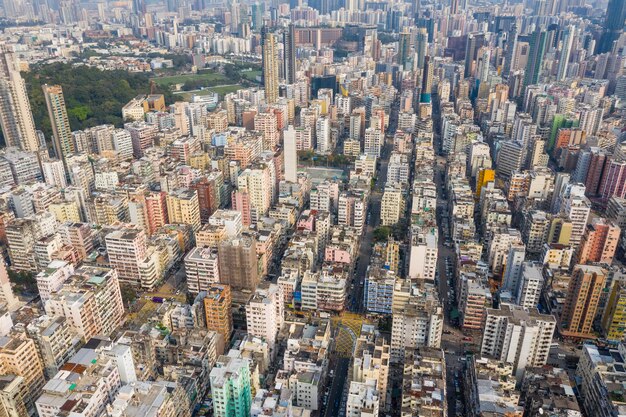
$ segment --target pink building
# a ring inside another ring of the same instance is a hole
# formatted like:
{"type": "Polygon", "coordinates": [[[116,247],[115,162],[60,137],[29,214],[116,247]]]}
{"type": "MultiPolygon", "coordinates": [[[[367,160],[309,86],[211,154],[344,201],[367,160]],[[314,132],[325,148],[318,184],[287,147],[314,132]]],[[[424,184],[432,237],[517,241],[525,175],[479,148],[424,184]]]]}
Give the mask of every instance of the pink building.
{"type": "Polygon", "coordinates": [[[231,198],[232,205],[232,209],[240,212],[242,216],[242,223],[245,227],[251,225],[251,214],[250,201],[249,196],[247,192],[239,191],[233,191],[231,198]]]}

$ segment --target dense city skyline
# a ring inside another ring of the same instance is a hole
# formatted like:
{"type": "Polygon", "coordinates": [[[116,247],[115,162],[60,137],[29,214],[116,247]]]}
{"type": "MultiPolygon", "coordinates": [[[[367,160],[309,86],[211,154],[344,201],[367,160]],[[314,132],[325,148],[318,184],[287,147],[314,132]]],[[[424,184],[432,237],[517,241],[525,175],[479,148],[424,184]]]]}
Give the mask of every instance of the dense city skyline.
{"type": "Polygon", "coordinates": [[[626,412],[626,0],[223,0],[0,0],[0,123],[4,145],[0,155],[0,416],[15,417],[258,417],[463,417],[617,417],[626,412]]]}

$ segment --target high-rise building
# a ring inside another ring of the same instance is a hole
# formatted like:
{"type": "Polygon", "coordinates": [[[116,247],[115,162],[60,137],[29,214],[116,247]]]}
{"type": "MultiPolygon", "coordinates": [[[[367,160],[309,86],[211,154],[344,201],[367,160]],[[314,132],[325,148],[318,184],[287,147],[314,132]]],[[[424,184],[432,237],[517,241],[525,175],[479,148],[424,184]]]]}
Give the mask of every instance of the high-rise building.
{"type": "Polygon", "coordinates": [[[118,272],[120,281],[127,284],[148,289],[152,288],[155,284],[161,272],[158,264],[159,260],[157,254],[153,251],[148,250],[145,231],[136,229],[124,229],[111,232],[105,238],[106,247],[110,265],[118,272]]]}
{"type": "Polygon", "coordinates": [[[124,317],[124,309],[118,277],[116,270],[105,268],[84,266],[75,270],[73,275],[66,280],[61,288],[51,294],[45,305],[46,314],[52,317],[65,317],[70,328],[85,341],[97,335],[110,336],[117,327],[121,325],[124,317]]]}
{"type": "Polygon", "coordinates": [[[178,189],[167,194],[166,199],[168,216],[170,223],[179,224],[187,224],[192,226],[195,231],[199,230],[201,225],[199,202],[197,193],[195,190],[187,189],[178,189]]]}
{"type": "Polygon", "coordinates": [[[441,338],[443,326],[443,312],[441,303],[436,295],[434,286],[423,281],[416,283],[406,280],[398,280],[393,292],[392,309],[393,314],[390,358],[391,362],[403,363],[406,349],[424,347],[440,348],[441,338]]]}
{"type": "Polygon", "coordinates": [[[204,306],[207,330],[215,331],[223,337],[225,345],[229,344],[231,335],[233,330],[232,305],[232,298],[230,286],[222,284],[214,284],[206,292],[204,300],[204,306]]]}
{"type": "Polygon", "coordinates": [[[287,30],[283,32],[284,54],[284,70],[285,80],[287,84],[294,84],[296,81],[296,55],[295,32],[295,26],[293,23],[289,25],[287,30]]]}
{"type": "Polygon", "coordinates": [[[467,39],[465,55],[465,62],[464,77],[467,78],[473,75],[475,63],[477,59],[479,51],[485,42],[485,33],[471,33],[467,35],[467,39]]]}
{"type": "Polygon", "coordinates": [[[624,283],[616,280],[612,284],[609,294],[608,299],[602,318],[601,325],[603,333],[607,340],[616,341],[623,341],[626,334],[626,287],[624,283]]]}
{"type": "Polygon", "coordinates": [[[24,396],[24,401],[27,406],[29,412],[28,416],[33,414],[30,408],[41,392],[45,382],[42,363],[34,341],[24,334],[15,332],[0,339],[0,375],[15,375],[21,377],[26,388],[23,392],[24,396]]]}
{"type": "Polygon", "coordinates": [[[284,178],[286,182],[297,183],[297,171],[298,157],[297,152],[296,131],[292,125],[291,125],[283,132],[284,138],[284,148],[283,153],[284,163],[284,178]]]}
{"type": "Polygon", "coordinates": [[[209,376],[211,391],[213,398],[213,409],[215,417],[246,417],[250,416],[251,403],[251,384],[249,359],[242,358],[240,352],[232,350],[228,355],[223,355],[219,357],[209,376]]]}
{"type": "Polygon", "coordinates": [[[33,410],[27,410],[25,401],[29,398],[28,388],[24,383],[24,378],[16,375],[7,375],[0,377],[0,415],[8,417],[19,417],[31,415],[33,410]]]}
{"type": "Polygon", "coordinates": [[[273,104],[277,102],[279,92],[278,49],[278,45],[277,34],[271,33],[267,27],[263,27],[261,31],[261,36],[263,76],[263,83],[265,91],[265,99],[267,104],[273,104]]]}
{"type": "Polygon", "coordinates": [[[246,305],[246,311],[247,333],[252,336],[260,337],[267,342],[272,352],[275,350],[277,335],[284,321],[284,302],[279,286],[274,284],[265,283],[260,285],[246,305]]]}
{"type": "Polygon", "coordinates": [[[606,271],[600,267],[587,265],[578,265],[574,267],[567,295],[560,318],[561,328],[561,332],[564,336],[581,337],[588,337],[593,334],[592,327],[596,315],[600,297],[605,285],[606,277],[606,271]]]}
{"type": "Polygon", "coordinates": [[[184,258],[186,279],[188,291],[194,294],[208,290],[214,284],[219,283],[220,276],[219,271],[218,257],[217,250],[213,248],[201,247],[196,247],[189,252],[184,258]]]}
{"type": "Polygon", "coordinates": [[[565,30],[563,34],[562,46],[560,55],[558,68],[557,73],[557,81],[561,81],[565,79],[567,75],[567,70],[570,56],[573,44],[573,42],[577,35],[577,29],[573,25],[569,25],[565,30]]]}
{"type": "Polygon", "coordinates": [[[580,264],[593,263],[601,263],[609,265],[611,264],[619,243],[621,229],[610,221],[605,221],[602,219],[597,219],[586,226],[585,231],[576,256],[576,262],[580,264]]]}
{"type": "Polygon", "coordinates": [[[398,48],[397,59],[397,63],[403,67],[407,64],[410,52],[410,34],[408,31],[404,31],[399,35],[398,48]]]}
{"type": "Polygon", "coordinates": [[[556,326],[556,321],[553,315],[540,314],[536,309],[527,310],[522,307],[510,304],[502,304],[500,309],[487,309],[487,314],[481,346],[481,355],[513,365],[513,374],[520,383],[526,367],[541,367],[547,363],[551,343],[556,326]]]}
{"type": "Polygon", "coordinates": [[[47,106],[49,116],[53,132],[53,146],[57,158],[64,160],[75,151],[72,133],[69,121],[63,93],[61,85],[48,85],[46,84],[42,86],[47,106]]]}
{"type": "Polygon", "coordinates": [[[242,237],[240,238],[226,239],[220,242],[218,248],[218,253],[220,276],[220,282],[229,285],[235,289],[239,290],[244,289],[254,291],[260,280],[258,263],[256,249],[256,241],[250,237],[242,237]]]}
{"type": "Polygon", "coordinates": [[[622,34],[624,29],[624,23],[626,19],[626,2],[623,0],[609,0],[606,12],[606,15],[604,25],[604,31],[599,43],[597,52],[599,53],[612,52],[614,44],[622,34]]]}
{"type": "Polygon", "coordinates": [[[539,80],[539,77],[545,53],[547,40],[547,33],[544,29],[538,28],[530,35],[529,46],[529,56],[525,71],[524,82],[523,87],[526,88],[527,86],[537,84],[539,80]]]}
{"type": "Polygon", "coordinates": [[[4,44],[0,48],[0,123],[6,146],[18,147],[26,151],[33,152],[39,148],[35,126],[25,84],[20,74],[19,67],[13,53],[4,44]]]}

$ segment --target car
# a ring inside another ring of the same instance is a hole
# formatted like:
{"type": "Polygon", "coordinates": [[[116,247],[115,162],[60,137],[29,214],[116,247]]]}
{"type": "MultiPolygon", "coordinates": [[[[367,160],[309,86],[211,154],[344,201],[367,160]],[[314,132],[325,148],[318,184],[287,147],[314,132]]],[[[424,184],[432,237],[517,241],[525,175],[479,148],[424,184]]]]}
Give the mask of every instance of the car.
{"type": "Polygon", "coordinates": [[[463,337],[462,340],[462,341],[471,342],[473,339],[471,337],[465,336],[467,337],[463,337]]]}
{"type": "Polygon", "coordinates": [[[446,334],[452,334],[452,332],[448,330],[444,330],[443,333],[446,334]]]}

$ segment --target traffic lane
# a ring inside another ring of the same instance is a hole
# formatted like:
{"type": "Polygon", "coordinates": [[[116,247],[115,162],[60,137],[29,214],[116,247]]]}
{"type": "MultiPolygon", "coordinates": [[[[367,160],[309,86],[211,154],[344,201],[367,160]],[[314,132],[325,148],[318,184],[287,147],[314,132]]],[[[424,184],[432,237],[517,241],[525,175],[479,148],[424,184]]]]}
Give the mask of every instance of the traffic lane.
{"type": "Polygon", "coordinates": [[[344,387],[347,380],[347,375],[350,359],[348,358],[338,358],[336,361],[336,365],[332,379],[332,383],[326,407],[325,417],[331,417],[338,416],[340,413],[341,403],[343,398],[344,387]]]}

